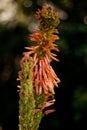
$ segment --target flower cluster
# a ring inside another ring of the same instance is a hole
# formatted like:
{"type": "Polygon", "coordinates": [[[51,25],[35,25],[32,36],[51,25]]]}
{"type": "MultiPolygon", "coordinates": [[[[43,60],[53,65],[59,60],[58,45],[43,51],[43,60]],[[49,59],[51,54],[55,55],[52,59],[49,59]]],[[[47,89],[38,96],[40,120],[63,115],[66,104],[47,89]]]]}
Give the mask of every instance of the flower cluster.
{"type": "Polygon", "coordinates": [[[41,28],[39,29],[42,29],[46,31],[48,30],[52,30],[52,29],[56,28],[60,21],[59,22],[59,18],[58,13],[54,13],[56,12],[52,9],[52,7],[46,4],[46,5],[43,6],[42,10],[38,9],[37,14],[36,12],[36,17],[39,21],[40,22],[40,26],[41,28]]]}
{"type": "MultiPolygon", "coordinates": [[[[59,17],[57,13],[48,5],[44,5],[42,9],[43,10],[38,10],[36,14],[36,18],[38,19],[40,24],[39,29],[34,31],[34,33],[30,35],[30,40],[35,43],[35,46],[28,47],[24,47],[29,51],[23,53],[25,57],[30,56],[34,57],[33,58],[33,73],[32,77],[33,81],[33,86],[35,91],[38,96],[44,93],[47,102],[42,106],[42,109],[53,104],[55,100],[54,101],[53,95],[55,94],[54,89],[55,85],[57,87],[60,80],[57,76],[52,67],[50,64],[52,60],[54,60],[58,61],[57,57],[55,56],[58,56],[51,51],[59,51],[56,44],[54,42],[59,39],[58,34],[58,33],[57,29],[54,29],[58,26],[59,22],[59,17]],[[50,96],[51,94],[51,99],[49,102],[48,100],[50,96]]],[[[51,110],[46,113],[52,112],[52,110],[51,110]]]]}

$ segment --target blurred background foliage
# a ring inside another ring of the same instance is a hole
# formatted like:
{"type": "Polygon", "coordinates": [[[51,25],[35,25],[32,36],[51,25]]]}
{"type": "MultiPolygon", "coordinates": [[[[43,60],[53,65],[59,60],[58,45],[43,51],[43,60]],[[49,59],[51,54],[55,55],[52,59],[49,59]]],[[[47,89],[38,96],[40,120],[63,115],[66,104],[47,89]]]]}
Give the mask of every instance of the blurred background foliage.
{"type": "Polygon", "coordinates": [[[56,41],[56,43],[61,51],[58,54],[59,63],[55,62],[56,61],[52,62],[52,65],[62,82],[59,84],[59,88],[55,88],[55,95],[56,101],[54,107],[57,110],[54,113],[44,117],[41,122],[39,130],[46,130],[50,129],[57,130],[69,129],[78,128],[76,129],[83,128],[81,129],[87,128],[87,0],[30,0],[0,0],[0,123],[3,129],[4,130],[18,130],[18,101],[19,99],[17,91],[17,86],[18,82],[16,80],[18,73],[20,69],[20,60],[22,57],[22,52],[25,51],[24,48],[26,46],[31,45],[29,38],[29,34],[32,33],[35,28],[38,28],[38,23],[34,16],[35,12],[39,8],[45,3],[49,3],[53,5],[58,12],[60,16],[60,24],[58,27],[60,40],[56,41]]]}

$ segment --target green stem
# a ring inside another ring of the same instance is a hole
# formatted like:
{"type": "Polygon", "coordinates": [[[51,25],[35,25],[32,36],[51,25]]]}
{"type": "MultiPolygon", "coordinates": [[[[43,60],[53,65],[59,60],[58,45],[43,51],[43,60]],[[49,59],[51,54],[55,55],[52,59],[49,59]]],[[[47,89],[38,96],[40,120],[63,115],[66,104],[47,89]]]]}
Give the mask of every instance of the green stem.
{"type": "Polygon", "coordinates": [[[42,111],[39,109],[38,109],[40,105],[41,100],[40,102],[39,98],[41,97],[35,95],[34,89],[32,83],[32,69],[33,63],[31,58],[29,58],[26,62],[22,62],[21,64],[21,68],[22,67],[20,72],[19,73],[20,84],[21,86],[20,85],[19,98],[20,98],[19,101],[19,130],[37,130],[39,127],[39,125],[43,116],[42,111]]]}

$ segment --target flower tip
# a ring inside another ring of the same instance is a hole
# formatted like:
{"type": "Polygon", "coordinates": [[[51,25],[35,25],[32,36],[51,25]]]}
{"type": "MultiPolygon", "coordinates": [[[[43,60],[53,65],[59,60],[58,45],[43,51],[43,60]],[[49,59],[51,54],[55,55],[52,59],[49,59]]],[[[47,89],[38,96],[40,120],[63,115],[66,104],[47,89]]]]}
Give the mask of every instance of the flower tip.
{"type": "Polygon", "coordinates": [[[18,84],[17,88],[21,89],[21,86],[19,85],[18,84]]]}
{"type": "Polygon", "coordinates": [[[21,79],[18,78],[15,80],[19,81],[21,79]]]}
{"type": "Polygon", "coordinates": [[[51,113],[55,112],[55,109],[51,109],[53,110],[47,110],[45,111],[45,115],[47,115],[51,113]]]}

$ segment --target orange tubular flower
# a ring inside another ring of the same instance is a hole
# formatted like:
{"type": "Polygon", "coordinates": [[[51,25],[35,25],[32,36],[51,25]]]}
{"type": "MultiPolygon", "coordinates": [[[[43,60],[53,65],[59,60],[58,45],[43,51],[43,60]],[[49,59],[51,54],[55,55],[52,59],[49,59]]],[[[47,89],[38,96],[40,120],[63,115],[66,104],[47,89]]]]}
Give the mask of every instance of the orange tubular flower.
{"type": "MultiPolygon", "coordinates": [[[[46,102],[42,108],[43,110],[46,107],[51,105],[54,104],[53,95],[55,94],[54,89],[55,86],[58,87],[58,82],[59,84],[60,80],[57,76],[50,64],[52,60],[54,60],[58,61],[58,59],[56,57],[57,55],[51,52],[54,51],[58,51],[59,53],[59,50],[54,42],[60,38],[57,36],[58,32],[57,29],[54,29],[58,26],[59,22],[59,19],[58,14],[53,11],[50,6],[46,5],[44,6],[43,6],[42,10],[38,10],[36,14],[36,18],[38,19],[40,24],[40,28],[39,29],[34,31],[34,33],[30,35],[30,40],[35,43],[35,46],[28,47],[24,47],[29,51],[25,52],[24,53],[25,57],[29,56],[30,54],[33,58],[33,77],[33,86],[37,95],[45,94],[46,102]],[[48,100],[50,96],[48,95],[51,95],[51,98],[49,102],[48,100]]],[[[54,111],[55,110],[50,110],[46,111],[46,115],[47,114],[54,111]]]]}
{"type": "Polygon", "coordinates": [[[40,23],[40,30],[35,30],[33,34],[30,37],[30,39],[31,41],[36,43],[36,45],[35,46],[27,47],[25,48],[30,51],[24,53],[24,55],[32,55],[33,57],[34,62],[33,71],[33,85],[35,88],[37,94],[39,95],[43,93],[44,92],[45,94],[50,93],[50,92],[54,94],[54,86],[58,86],[58,84],[60,81],[59,79],[52,68],[50,64],[51,60],[55,60],[58,61],[58,59],[56,57],[57,55],[51,52],[52,50],[55,51],[59,51],[56,44],[55,45],[54,41],[59,39],[59,37],[55,34],[58,34],[58,30],[54,28],[59,24],[59,21],[58,14],[53,11],[50,6],[46,5],[47,6],[43,6],[42,10],[38,10],[36,16],[40,23]]]}

